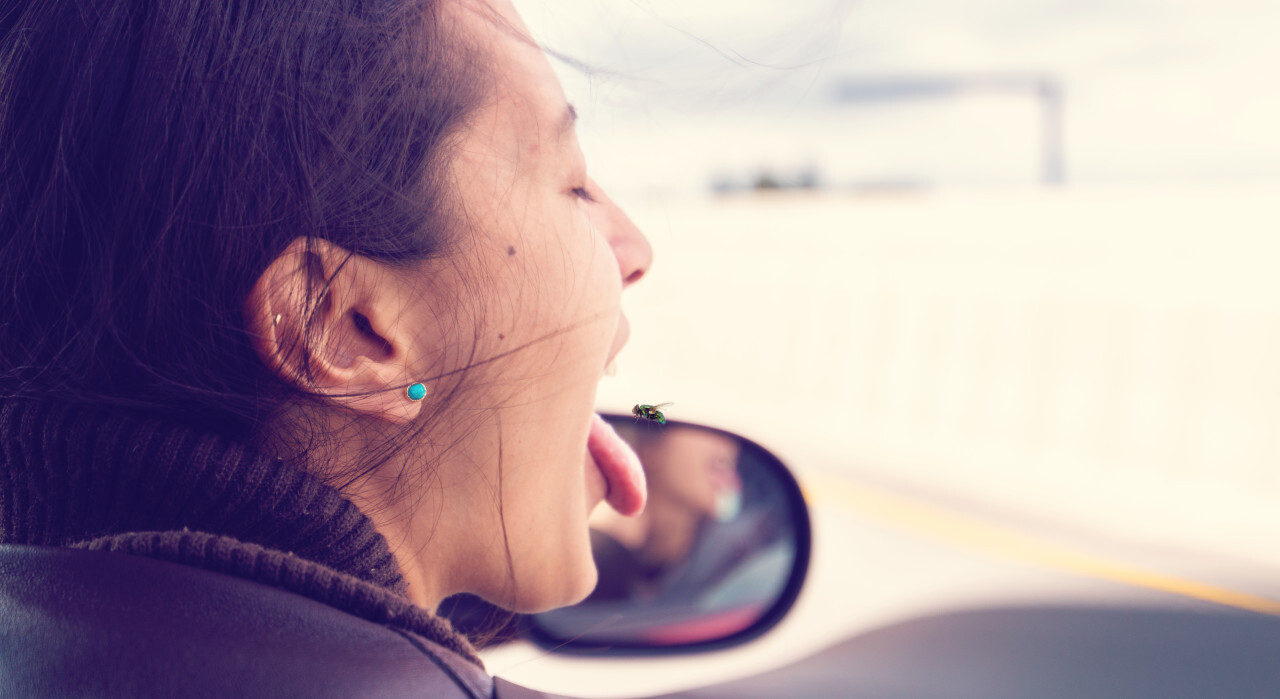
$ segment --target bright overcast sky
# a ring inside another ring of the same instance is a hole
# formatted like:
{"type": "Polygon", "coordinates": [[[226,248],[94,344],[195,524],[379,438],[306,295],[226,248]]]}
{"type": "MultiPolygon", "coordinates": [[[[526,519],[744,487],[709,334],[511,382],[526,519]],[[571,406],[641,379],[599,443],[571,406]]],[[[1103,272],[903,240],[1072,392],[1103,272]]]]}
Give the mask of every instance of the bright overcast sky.
{"type": "Polygon", "coordinates": [[[1269,0],[967,0],[515,0],[536,34],[552,47],[594,66],[590,80],[565,70],[570,95],[589,115],[583,140],[617,161],[602,166],[640,178],[659,176],[670,167],[658,165],[664,142],[684,159],[689,186],[697,186],[717,171],[814,165],[838,178],[915,177],[927,180],[1034,180],[1038,114],[1031,100],[992,96],[955,101],[907,103],[870,108],[837,107],[827,100],[833,83],[841,79],[1017,72],[1052,76],[1065,90],[1065,139],[1069,172],[1075,180],[1280,179],[1280,83],[1273,74],[1280,61],[1280,2],[1269,0]],[[638,174],[638,152],[653,169],[638,174]]]}

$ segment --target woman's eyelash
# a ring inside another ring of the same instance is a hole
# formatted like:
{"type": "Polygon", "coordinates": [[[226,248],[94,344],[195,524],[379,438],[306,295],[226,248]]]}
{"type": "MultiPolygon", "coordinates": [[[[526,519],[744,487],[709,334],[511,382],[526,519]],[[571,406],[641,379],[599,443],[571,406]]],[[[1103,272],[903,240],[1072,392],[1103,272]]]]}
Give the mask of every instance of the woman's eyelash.
{"type": "Polygon", "coordinates": [[[585,201],[590,202],[596,202],[596,200],[585,187],[576,187],[571,190],[572,194],[585,201]]]}

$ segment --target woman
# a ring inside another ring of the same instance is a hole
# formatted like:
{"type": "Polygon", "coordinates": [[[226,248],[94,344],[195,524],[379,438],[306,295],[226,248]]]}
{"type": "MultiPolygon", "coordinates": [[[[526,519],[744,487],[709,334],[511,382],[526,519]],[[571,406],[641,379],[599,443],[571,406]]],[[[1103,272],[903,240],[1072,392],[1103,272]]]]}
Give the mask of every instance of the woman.
{"type": "Polygon", "coordinates": [[[584,599],[596,582],[585,520],[602,498],[625,515],[644,507],[643,473],[625,445],[592,411],[596,382],[628,337],[618,296],[650,266],[649,244],[589,177],[573,132],[574,115],[544,57],[506,0],[59,1],[6,3],[0,10],[0,274],[7,310],[0,327],[0,647],[6,693],[29,695],[340,695],[489,696],[493,688],[469,645],[432,612],[444,597],[466,591],[519,613],[545,610],[584,599]]]}

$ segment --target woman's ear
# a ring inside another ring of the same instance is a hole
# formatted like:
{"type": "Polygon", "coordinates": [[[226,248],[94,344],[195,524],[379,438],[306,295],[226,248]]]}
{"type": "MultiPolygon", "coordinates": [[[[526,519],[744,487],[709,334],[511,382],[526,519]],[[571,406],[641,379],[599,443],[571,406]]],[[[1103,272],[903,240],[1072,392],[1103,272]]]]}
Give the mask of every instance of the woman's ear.
{"type": "Polygon", "coordinates": [[[244,309],[247,328],[259,357],[271,370],[308,393],[322,395],[335,404],[358,413],[395,423],[406,423],[420,414],[422,404],[407,397],[405,388],[416,381],[408,371],[414,356],[413,337],[398,322],[407,294],[399,278],[383,266],[322,239],[298,237],[267,267],[248,294],[244,309]]]}

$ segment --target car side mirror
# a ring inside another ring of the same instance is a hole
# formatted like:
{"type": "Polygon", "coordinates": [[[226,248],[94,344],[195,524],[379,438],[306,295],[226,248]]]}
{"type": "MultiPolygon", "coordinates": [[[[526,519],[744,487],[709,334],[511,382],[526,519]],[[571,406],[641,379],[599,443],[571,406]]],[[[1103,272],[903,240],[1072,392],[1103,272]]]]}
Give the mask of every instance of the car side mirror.
{"type": "Polygon", "coordinates": [[[795,602],[808,571],[811,540],[809,513],[794,477],[776,456],[748,439],[718,429],[673,421],[662,425],[627,415],[603,416],[638,453],[648,479],[649,499],[644,514],[627,519],[604,507],[593,513],[591,539],[600,579],[593,594],[578,605],[522,618],[522,635],[543,647],[566,653],[650,654],[708,650],[741,644],[764,633],[777,624],[795,602]]]}

